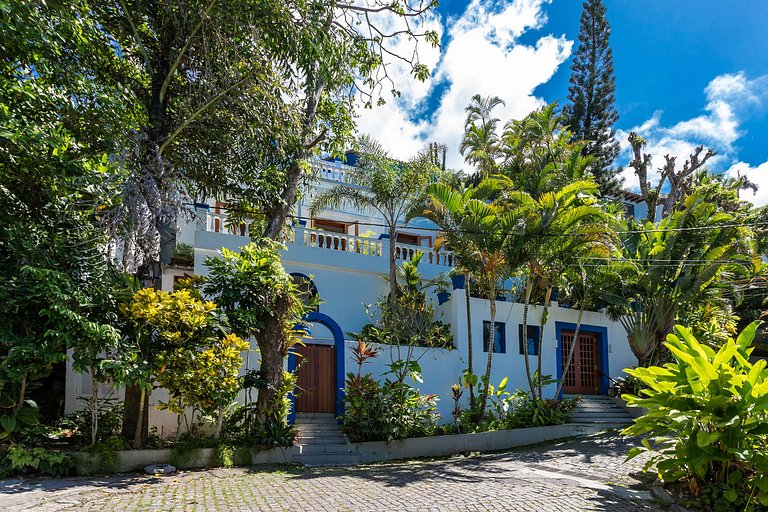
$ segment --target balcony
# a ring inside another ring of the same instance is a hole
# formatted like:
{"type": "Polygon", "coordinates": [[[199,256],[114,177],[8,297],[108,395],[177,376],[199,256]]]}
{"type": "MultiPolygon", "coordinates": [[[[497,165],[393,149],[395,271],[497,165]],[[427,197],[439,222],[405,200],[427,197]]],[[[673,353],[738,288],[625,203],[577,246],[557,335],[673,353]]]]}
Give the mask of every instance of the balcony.
{"type": "MultiPolygon", "coordinates": [[[[284,241],[289,251],[289,259],[300,259],[308,263],[367,269],[386,273],[389,255],[390,240],[351,235],[295,226],[293,231],[284,241]]],[[[227,226],[226,214],[201,211],[197,211],[200,218],[195,235],[195,246],[199,249],[214,251],[225,247],[234,250],[250,241],[249,223],[244,223],[236,227],[227,226]]],[[[453,253],[446,251],[437,251],[427,246],[420,246],[401,243],[395,243],[395,254],[397,259],[411,261],[417,252],[423,252],[421,264],[425,266],[434,266],[434,270],[426,274],[433,274],[450,269],[454,265],[453,253]]]]}

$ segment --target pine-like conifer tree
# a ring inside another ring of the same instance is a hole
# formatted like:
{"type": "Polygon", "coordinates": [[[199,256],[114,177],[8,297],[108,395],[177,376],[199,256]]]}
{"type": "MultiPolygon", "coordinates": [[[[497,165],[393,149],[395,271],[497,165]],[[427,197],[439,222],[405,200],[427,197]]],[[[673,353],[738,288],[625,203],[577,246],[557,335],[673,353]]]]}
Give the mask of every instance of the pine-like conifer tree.
{"type": "Polygon", "coordinates": [[[622,181],[619,176],[619,169],[614,168],[613,164],[619,152],[619,144],[616,140],[613,126],[618,119],[618,114],[614,105],[615,80],[612,53],[609,43],[611,29],[606,17],[606,9],[602,0],[588,0],[584,2],[580,21],[579,44],[572,64],[568,99],[569,103],[564,108],[565,118],[574,134],[574,138],[589,142],[583,152],[596,158],[591,168],[602,194],[614,193],[620,188],[622,181]]]}

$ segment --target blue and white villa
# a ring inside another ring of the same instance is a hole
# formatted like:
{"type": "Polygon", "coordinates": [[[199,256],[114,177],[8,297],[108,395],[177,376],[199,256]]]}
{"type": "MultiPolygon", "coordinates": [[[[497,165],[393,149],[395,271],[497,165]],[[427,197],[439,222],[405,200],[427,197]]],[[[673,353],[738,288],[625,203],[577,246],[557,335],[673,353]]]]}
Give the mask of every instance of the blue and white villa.
{"type": "MultiPolygon", "coordinates": [[[[374,304],[387,290],[389,244],[394,243],[399,260],[410,260],[417,251],[424,253],[419,268],[426,280],[452,270],[452,254],[433,249],[438,231],[434,225],[421,218],[401,230],[397,240],[388,240],[383,219],[374,213],[341,208],[311,218],[309,206],[318,192],[347,183],[355,169],[338,161],[317,159],[311,162],[317,178],[313,187],[305,192],[295,211],[296,219],[302,219],[294,228],[282,261],[287,271],[311,284],[323,302],[308,319],[312,323],[311,334],[304,341],[309,362],[301,367],[298,384],[306,391],[296,404],[297,412],[341,413],[343,381],[347,372],[354,371],[350,350],[358,343],[349,334],[372,322],[364,305],[374,304]]],[[[543,361],[543,373],[560,379],[562,372],[563,346],[571,343],[578,312],[553,302],[541,345],[522,339],[522,305],[509,296],[497,304],[494,363],[491,381],[494,385],[508,376],[507,389],[527,389],[522,345],[527,342],[533,369],[540,350],[543,361]]],[[[628,345],[625,329],[600,311],[584,313],[572,371],[565,383],[565,393],[606,395],[612,379],[623,375],[623,369],[638,364],[628,345]]],[[[464,285],[456,278],[449,295],[438,298],[432,291],[437,319],[450,326],[456,349],[415,348],[425,379],[419,386],[422,393],[439,395],[438,409],[444,421],[451,421],[453,402],[451,389],[467,365],[467,321],[464,285]]],[[[171,291],[175,280],[187,274],[206,275],[205,259],[214,256],[224,247],[235,250],[250,241],[247,223],[234,230],[228,227],[226,210],[219,201],[194,206],[194,220],[182,222],[177,228],[177,242],[193,247],[194,265],[163,264],[162,289],[171,291]]],[[[471,301],[473,349],[477,373],[483,368],[490,329],[489,300],[472,297],[471,301]]],[[[75,373],[69,365],[65,408],[68,413],[82,407],[76,397],[90,394],[91,379],[75,373]]],[[[149,424],[165,437],[176,431],[176,418],[172,414],[149,407],[149,424]]],[[[393,356],[391,347],[383,346],[380,354],[364,370],[380,377],[393,356]]],[[[636,194],[626,193],[623,198],[629,215],[642,215],[639,209],[645,206],[636,194]]],[[[542,313],[540,307],[530,307],[529,322],[536,327],[542,313]]],[[[151,394],[150,406],[166,399],[163,389],[151,394]]],[[[545,389],[545,397],[555,395],[555,385],[545,389]]],[[[258,357],[250,357],[251,367],[258,367],[258,357]]]]}

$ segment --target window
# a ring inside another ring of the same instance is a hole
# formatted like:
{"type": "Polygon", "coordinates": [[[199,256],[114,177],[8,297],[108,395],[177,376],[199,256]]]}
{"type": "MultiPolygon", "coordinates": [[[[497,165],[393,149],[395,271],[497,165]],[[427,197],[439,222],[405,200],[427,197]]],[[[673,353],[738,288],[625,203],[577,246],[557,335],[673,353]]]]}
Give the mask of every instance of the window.
{"type": "Polygon", "coordinates": [[[630,203],[624,203],[625,214],[625,218],[629,219],[630,218],[634,218],[635,216],[635,208],[634,204],[630,203]]]}
{"type": "MultiPolygon", "coordinates": [[[[506,353],[505,327],[505,323],[501,322],[495,322],[494,337],[494,343],[493,348],[494,353],[506,353]]],[[[483,321],[483,351],[488,353],[490,337],[490,321],[483,321]]]]}
{"type": "MultiPolygon", "coordinates": [[[[526,341],[529,356],[538,356],[539,350],[540,326],[527,325],[528,336],[526,341]]],[[[526,337],[523,336],[523,325],[519,324],[519,355],[524,355],[525,354],[523,342],[526,337]]]]}

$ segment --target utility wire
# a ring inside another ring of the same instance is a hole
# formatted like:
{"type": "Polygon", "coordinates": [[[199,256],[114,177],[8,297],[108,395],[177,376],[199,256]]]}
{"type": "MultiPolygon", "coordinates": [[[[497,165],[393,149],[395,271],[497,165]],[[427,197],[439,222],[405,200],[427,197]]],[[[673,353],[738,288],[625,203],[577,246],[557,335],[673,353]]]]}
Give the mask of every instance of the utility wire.
{"type": "MultiPolygon", "coordinates": [[[[608,236],[615,234],[639,234],[655,232],[659,233],[683,231],[701,231],[743,227],[768,227],[768,222],[758,222],[754,223],[740,223],[676,228],[639,230],[626,230],[610,232],[568,233],[539,233],[525,234],[509,232],[456,229],[457,232],[468,234],[489,234],[513,236],[536,237],[577,237],[603,235],[608,236]]],[[[443,232],[442,228],[404,225],[395,225],[396,229],[403,229],[436,232],[443,232]]],[[[219,210],[248,214],[267,214],[263,211],[217,206],[219,210]]],[[[356,221],[354,223],[363,226],[389,228],[388,224],[356,221]]],[[[312,217],[301,216],[290,214],[287,216],[296,220],[313,220],[312,217]]],[[[189,206],[196,206],[198,203],[183,203],[189,206]]]]}

